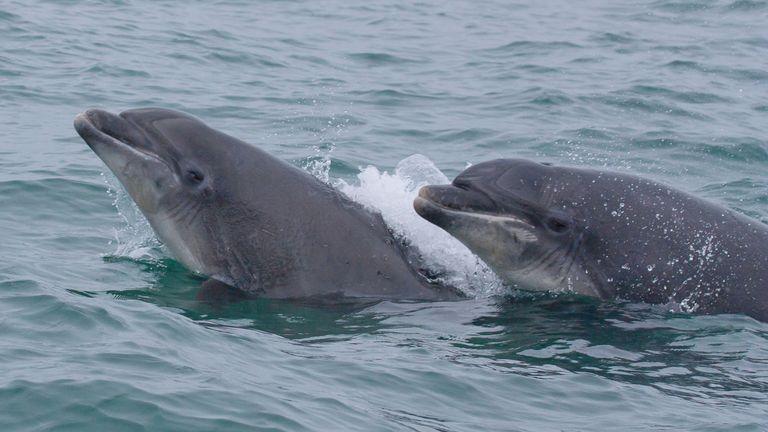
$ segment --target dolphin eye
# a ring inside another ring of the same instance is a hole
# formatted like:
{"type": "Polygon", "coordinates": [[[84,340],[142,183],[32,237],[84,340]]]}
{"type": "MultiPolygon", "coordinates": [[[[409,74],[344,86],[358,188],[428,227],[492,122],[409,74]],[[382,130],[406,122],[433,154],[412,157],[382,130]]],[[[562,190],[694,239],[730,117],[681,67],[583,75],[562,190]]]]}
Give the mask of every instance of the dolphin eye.
{"type": "Polygon", "coordinates": [[[188,170],[185,175],[187,180],[191,183],[194,184],[201,184],[204,179],[204,175],[198,171],[194,170],[188,170]]]}
{"type": "Polygon", "coordinates": [[[571,226],[570,222],[565,219],[557,217],[550,217],[545,223],[547,228],[551,231],[558,234],[564,233],[568,231],[571,226]]]}

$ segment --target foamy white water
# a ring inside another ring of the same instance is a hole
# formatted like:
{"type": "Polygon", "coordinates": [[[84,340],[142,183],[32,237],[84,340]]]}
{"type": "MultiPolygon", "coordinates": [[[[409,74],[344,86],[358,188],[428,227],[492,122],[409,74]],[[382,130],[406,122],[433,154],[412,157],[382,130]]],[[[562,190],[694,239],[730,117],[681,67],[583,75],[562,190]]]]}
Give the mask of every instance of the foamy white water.
{"type": "Polygon", "coordinates": [[[157,262],[161,257],[162,252],[168,255],[167,251],[161,251],[162,244],[156,236],[149,223],[117,178],[110,171],[101,173],[107,187],[107,192],[113,199],[113,204],[124,223],[119,227],[114,228],[114,239],[109,243],[115,245],[115,251],[110,255],[121,257],[125,257],[135,260],[157,262]]]}
{"type": "Polygon", "coordinates": [[[413,201],[421,187],[432,184],[445,184],[450,182],[431,160],[421,154],[414,154],[398,163],[393,173],[382,171],[373,166],[363,168],[357,178],[358,182],[353,185],[338,179],[336,186],[354,200],[381,214],[387,224],[397,236],[407,241],[420,252],[427,266],[432,270],[442,275],[441,279],[446,283],[456,286],[470,296],[483,297],[500,293],[503,287],[499,278],[478,258],[465,246],[445,231],[420,217],[413,208],[413,201]]]}

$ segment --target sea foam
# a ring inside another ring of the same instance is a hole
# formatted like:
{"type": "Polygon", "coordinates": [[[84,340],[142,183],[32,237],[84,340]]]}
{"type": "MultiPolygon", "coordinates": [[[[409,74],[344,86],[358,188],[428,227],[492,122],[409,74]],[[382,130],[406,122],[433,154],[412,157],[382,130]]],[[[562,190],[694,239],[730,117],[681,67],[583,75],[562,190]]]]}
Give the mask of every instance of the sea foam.
{"type": "Polygon", "coordinates": [[[421,154],[415,154],[400,161],[392,173],[381,171],[373,166],[362,168],[355,183],[351,184],[342,180],[335,180],[335,186],[354,200],[381,214],[387,224],[399,238],[405,241],[420,252],[426,266],[441,277],[443,282],[457,287],[471,297],[484,297],[497,294],[502,290],[502,283],[492,271],[460,242],[443,230],[420,217],[413,208],[413,201],[422,186],[433,184],[445,184],[450,182],[431,160],[421,154]]]}

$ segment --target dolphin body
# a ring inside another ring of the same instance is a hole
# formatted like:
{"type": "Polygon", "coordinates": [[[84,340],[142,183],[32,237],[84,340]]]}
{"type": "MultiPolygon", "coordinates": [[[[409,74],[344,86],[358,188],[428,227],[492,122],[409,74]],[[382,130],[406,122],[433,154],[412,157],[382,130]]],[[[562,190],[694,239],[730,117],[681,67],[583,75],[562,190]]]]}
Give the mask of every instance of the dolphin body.
{"type": "Polygon", "coordinates": [[[762,321],[768,321],[768,225],[728,209],[656,182],[632,175],[599,170],[556,166],[520,159],[499,159],[471,166],[457,176],[451,185],[425,186],[414,201],[414,207],[421,216],[442,228],[464,243],[509,283],[524,289],[574,292],[604,299],[616,298],[647,303],[677,305],[683,311],[705,313],[743,313],[762,321]]]}
{"type": "Polygon", "coordinates": [[[77,132],[117,177],[148,220],[154,231],[175,257],[191,270],[210,276],[214,286],[221,284],[239,289],[249,296],[291,299],[321,298],[448,300],[461,297],[455,290],[433,286],[414,269],[379,215],[372,213],[306,172],[278,159],[259,149],[207,126],[192,116],[169,109],[131,109],[118,115],[99,110],[90,110],[78,115],[73,123],[77,132]]]}

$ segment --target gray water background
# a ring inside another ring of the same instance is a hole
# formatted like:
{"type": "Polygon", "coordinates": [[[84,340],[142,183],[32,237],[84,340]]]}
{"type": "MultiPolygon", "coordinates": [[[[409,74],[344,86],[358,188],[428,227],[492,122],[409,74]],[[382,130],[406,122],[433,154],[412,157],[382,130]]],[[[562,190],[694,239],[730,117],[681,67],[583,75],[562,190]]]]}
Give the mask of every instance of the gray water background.
{"type": "Polygon", "coordinates": [[[604,167],[647,175],[768,222],[768,2],[757,0],[600,2],[408,1],[13,1],[0,1],[0,431],[265,430],[456,431],[627,430],[761,431],[768,429],[768,326],[743,316],[688,316],[645,306],[568,297],[496,299],[483,297],[460,303],[416,304],[383,303],[361,311],[319,309],[262,300],[217,312],[193,301],[200,280],[165,254],[119,189],[108,192],[104,166],[73,132],[73,115],[92,106],[116,111],[144,105],[180,109],[304,168],[330,160],[330,177],[354,183],[362,166],[390,172],[402,158],[421,152],[451,178],[471,162],[519,156],[575,165],[604,167]]]}

